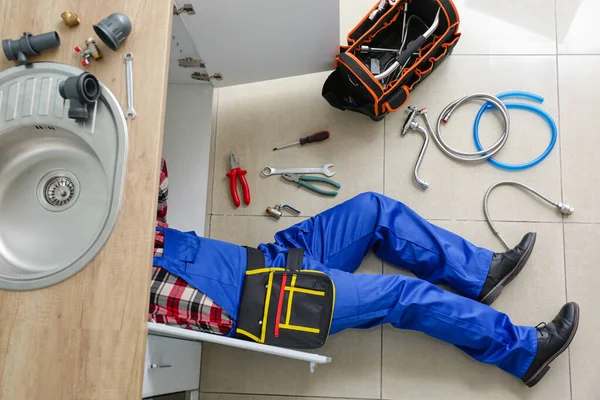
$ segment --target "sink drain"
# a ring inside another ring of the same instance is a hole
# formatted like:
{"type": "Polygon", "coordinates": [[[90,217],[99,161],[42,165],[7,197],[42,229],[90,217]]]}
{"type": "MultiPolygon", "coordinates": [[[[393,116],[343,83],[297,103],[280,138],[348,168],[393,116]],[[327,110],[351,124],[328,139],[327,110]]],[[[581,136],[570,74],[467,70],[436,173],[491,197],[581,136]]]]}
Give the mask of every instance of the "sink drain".
{"type": "Polygon", "coordinates": [[[63,211],[75,204],[79,196],[80,185],[76,176],[67,170],[56,170],[50,172],[41,179],[38,185],[38,200],[43,207],[50,211],[63,211]]]}

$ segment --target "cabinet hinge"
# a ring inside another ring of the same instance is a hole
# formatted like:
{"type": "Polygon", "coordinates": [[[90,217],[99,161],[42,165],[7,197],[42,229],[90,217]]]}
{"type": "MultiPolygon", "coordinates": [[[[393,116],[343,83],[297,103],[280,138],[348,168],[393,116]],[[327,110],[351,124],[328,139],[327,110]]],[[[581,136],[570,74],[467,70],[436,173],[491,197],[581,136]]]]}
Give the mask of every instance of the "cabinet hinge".
{"type": "Polygon", "coordinates": [[[188,68],[204,68],[206,67],[204,63],[199,59],[195,59],[191,57],[185,57],[187,58],[178,59],[178,65],[179,67],[188,68]]]}
{"type": "Polygon", "coordinates": [[[180,15],[184,13],[188,15],[195,15],[196,13],[194,6],[190,3],[185,3],[187,4],[183,4],[183,6],[179,8],[174,4],[173,7],[173,15],[180,15]]]}
{"type": "Polygon", "coordinates": [[[211,76],[205,73],[195,72],[191,74],[191,78],[195,80],[205,81],[209,81],[212,79],[216,79],[214,80],[220,81],[223,79],[222,75],[220,73],[216,73],[211,76]]]}

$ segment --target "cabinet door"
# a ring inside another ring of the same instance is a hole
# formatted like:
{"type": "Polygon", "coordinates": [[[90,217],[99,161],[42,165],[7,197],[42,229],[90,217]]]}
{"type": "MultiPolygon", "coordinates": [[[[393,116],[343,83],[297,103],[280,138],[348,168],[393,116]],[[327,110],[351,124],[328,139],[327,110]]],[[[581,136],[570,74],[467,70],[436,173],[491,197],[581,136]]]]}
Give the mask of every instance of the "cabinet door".
{"type": "Polygon", "coordinates": [[[143,386],[143,397],[154,396],[165,394],[198,389],[200,380],[201,343],[159,336],[148,335],[143,386]]]}
{"type": "Polygon", "coordinates": [[[181,14],[195,45],[210,75],[220,73],[223,77],[222,81],[211,80],[216,87],[233,85],[311,73],[333,69],[333,59],[339,51],[339,0],[235,0],[217,1],[195,0],[178,0],[176,4],[192,3],[196,12],[194,16],[181,14]]]}

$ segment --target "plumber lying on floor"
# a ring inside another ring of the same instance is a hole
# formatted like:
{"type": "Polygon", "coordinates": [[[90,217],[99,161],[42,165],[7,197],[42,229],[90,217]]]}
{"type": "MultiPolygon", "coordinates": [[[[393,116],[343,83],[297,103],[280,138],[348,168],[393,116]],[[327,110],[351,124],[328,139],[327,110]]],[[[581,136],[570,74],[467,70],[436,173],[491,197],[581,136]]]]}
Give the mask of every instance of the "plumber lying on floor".
{"type": "Polygon", "coordinates": [[[192,232],[184,233],[160,225],[157,230],[150,316],[159,322],[194,325],[196,329],[287,347],[308,348],[321,346],[328,334],[335,334],[349,328],[365,329],[389,323],[395,328],[415,330],[454,345],[478,361],[496,365],[531,387],[538,383],[550,368],[549,364],[569,346],[576,332],[579,318],[579,306],[575,303],[566,303],[551,322],[530,326],[515,326],[508,316],[490,307],[505,286],[515,278],[525,265],[535,244],[536,233],[527,233],[516,247],[503,253],[494,253],[430,223],[400,202],[376,193],[365,193],[276,234],[274,243],[261,244],[257,250],[198,236],[192,232]],[[401,275],[353,274],[371,248],[381,260],[413,272],[418,278],[401,275]],[[177,290],[190,287],[197,292],[170,303],[167,298],[177,290]],[[157,294],[170,278],[169,293],[161,298],[157,294]],[[434,284],[448,284],[457,294],[442,290],[434,284]],[[200,301],[191,308],[191,295],[200,301]]]}

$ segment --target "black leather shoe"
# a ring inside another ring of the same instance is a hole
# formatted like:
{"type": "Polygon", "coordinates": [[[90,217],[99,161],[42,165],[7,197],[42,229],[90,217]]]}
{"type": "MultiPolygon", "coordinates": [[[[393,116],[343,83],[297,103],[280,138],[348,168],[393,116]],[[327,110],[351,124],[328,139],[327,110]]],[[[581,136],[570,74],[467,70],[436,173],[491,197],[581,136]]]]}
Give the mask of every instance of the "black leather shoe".
{"type": "Polygon", "coordinates": [[[579,305],[573,302],[569,302],[563,306],[555,318],[549,324],[543,323],[536,326],[538,342],[536,355],[530,367],[522,378],[522,380],[527,386],[532,387],[538,383],[544,376],[550,368],[549,364],[563,352],[567,349],[574,337],[578,328],[579,316],[579,305]]]}
{"type": "Polygon", "coordinates": [[[524,236],[519,244],[514,248],[503,253],[494,253],[488,274],[482,290],[477,300],[485,304],[490,305],[500,294],[503,288],[514,279],[523,268],[529,258],[536,241],[536,233],[529,232],[524,236]]]}

